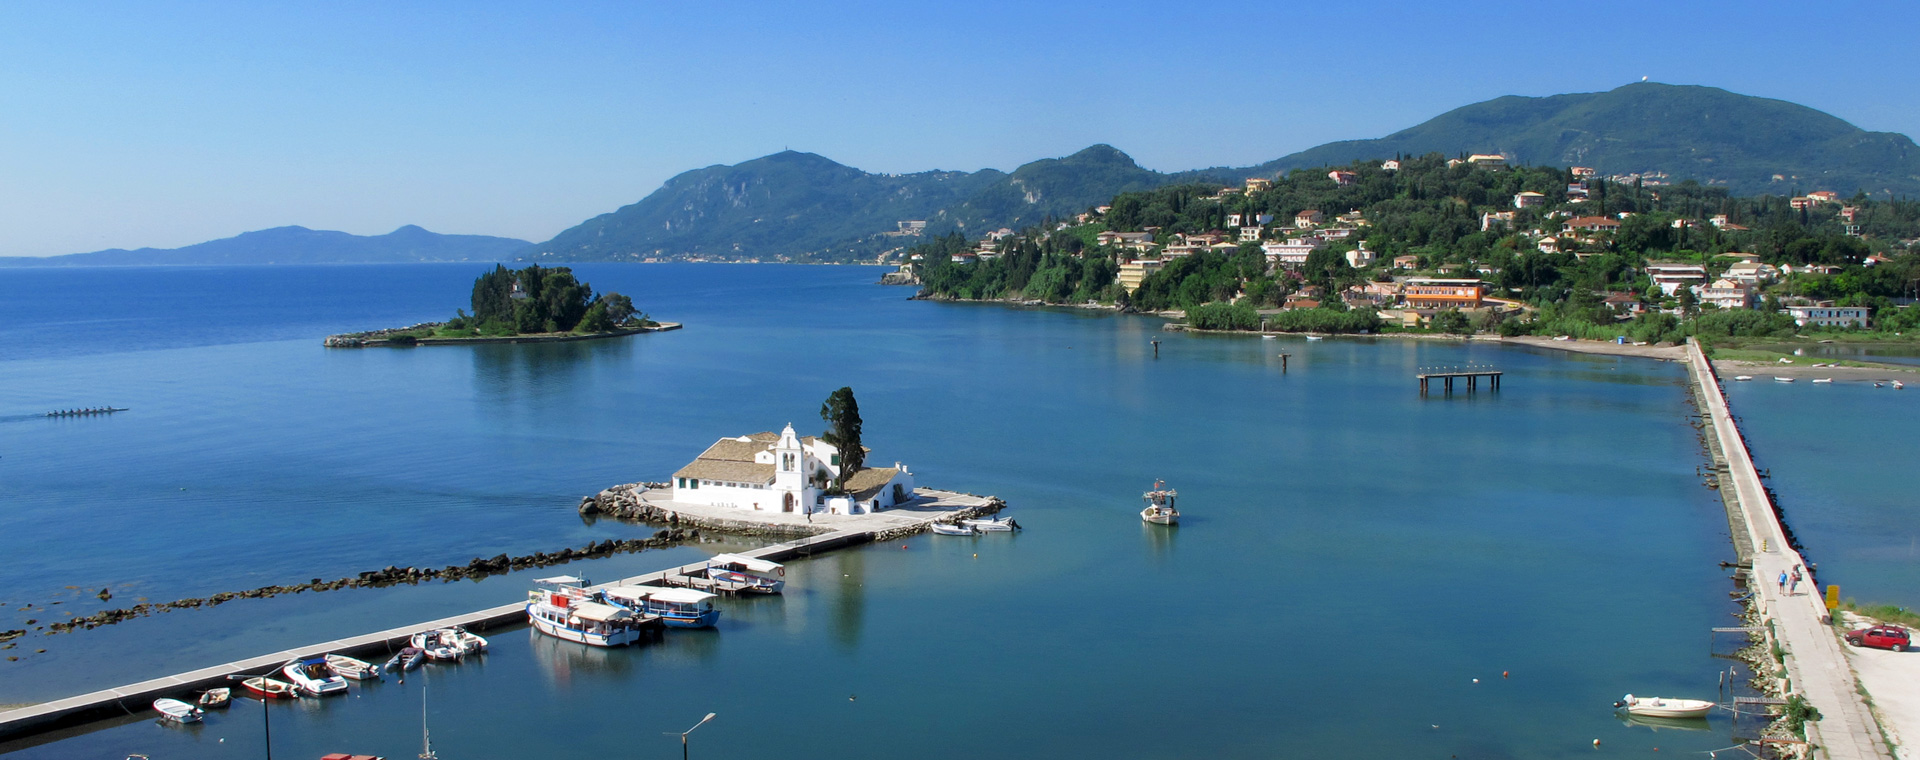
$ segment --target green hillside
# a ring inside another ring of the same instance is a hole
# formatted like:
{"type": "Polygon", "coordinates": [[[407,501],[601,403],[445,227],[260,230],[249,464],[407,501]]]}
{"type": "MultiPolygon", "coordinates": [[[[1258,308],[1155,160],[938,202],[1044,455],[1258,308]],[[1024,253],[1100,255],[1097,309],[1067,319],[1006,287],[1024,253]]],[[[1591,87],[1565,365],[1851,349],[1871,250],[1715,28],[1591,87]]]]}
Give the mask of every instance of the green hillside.
{"type": "Polygon", "coordinates": [[[436,234],[414,225],[406,225],[388,234],[369,236],[292,226],[247,232],[233,237],[172,249],[116,249],[48,257],[0,257],[0,266],[198,266],[288,264],[389,263],[460,261],[503,261],[528,245],[527,241],[497,236],[436,234]]]}

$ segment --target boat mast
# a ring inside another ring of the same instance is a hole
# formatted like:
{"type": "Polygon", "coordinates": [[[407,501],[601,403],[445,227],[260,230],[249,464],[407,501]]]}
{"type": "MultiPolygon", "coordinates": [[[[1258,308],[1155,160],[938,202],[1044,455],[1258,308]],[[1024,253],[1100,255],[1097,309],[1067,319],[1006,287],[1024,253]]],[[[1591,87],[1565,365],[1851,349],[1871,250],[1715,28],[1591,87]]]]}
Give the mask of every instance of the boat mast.
{"type": "Polygon", "coordinates": [[[418,756],[422,760],[437,760],[437,756],[431,748],[430,737],[427,721],[426,687],[423,683],[422,690],[422,720],[423,742],[423,752],[418,756]]]}

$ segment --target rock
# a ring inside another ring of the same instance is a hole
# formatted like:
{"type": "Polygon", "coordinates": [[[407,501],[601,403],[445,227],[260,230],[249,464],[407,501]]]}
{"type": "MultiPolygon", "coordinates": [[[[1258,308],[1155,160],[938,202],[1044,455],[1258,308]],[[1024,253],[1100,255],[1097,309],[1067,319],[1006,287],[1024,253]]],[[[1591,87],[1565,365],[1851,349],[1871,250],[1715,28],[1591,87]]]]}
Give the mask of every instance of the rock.
{"type": "Polygon", "coordinates": [[[108,588],[102,588],[96,596],[103,601],[110,600],[113,596],[111,592],[108,588]]]}

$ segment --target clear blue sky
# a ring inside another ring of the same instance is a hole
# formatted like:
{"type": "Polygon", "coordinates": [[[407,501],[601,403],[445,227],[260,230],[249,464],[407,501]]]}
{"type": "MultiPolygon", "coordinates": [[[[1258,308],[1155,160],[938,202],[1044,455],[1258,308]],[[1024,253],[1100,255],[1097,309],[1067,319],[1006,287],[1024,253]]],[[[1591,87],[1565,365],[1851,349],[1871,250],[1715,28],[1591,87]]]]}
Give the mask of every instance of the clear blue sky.
{"type": "Polygon", "coordinates": [[[172,247],[288,223],[372,235],[412,222],[436,230],[544,239],[577,222],[637,200],[680,171],[795,148],[873,172],[1000,168],[1108,142],[1161,171],[1261,162],[1329,140],[1380,136],[1464,104],[1506,94],[1538,95],[1603,90],[1641,79],[1710,86],[1807,104],[1872,130],[1920,134],[1919,7],[1905,2],[1743,3],[1133,3],[961,2],[934,4],[667,3],[631,0],[605,3],[9,3],[0,26],[0,255],[46,255],[118,247],[172,247]]]}

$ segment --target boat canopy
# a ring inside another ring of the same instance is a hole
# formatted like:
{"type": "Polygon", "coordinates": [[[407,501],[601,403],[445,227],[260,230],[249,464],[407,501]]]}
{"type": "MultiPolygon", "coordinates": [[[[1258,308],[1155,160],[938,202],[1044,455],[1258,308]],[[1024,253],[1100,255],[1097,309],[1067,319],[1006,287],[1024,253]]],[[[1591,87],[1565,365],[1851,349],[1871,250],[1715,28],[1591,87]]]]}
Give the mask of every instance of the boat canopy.
{"type": "Polygon", "coordinates": [[[703,602],[715,598],[714,594],[693,589],[679,588],[663,588],[651,591],[647,596],[650,601],[675,604],[693,604],[703,602]]]}
{"type": "Polygon", "coordinates": [[[774,573],[781,569],[782,565],[775,562],[733,554],[718,554],[709,559],[709,565],[738,565],[747,570],[758,573],[774,573]]]}
{"type": "Polygon", "coordinates": [[[620,586],[609,588],[604,590],[605,595],[611,598],[620,599],[635,602],[641,601],[658,589],[653,587],[620,586]]]}
{"type": "Polygon", "coordinates": [[[627,610],[613,606],[590,602],[580,602],[573,607],[572,615],[580,619],[603,622],[627,619],[631,617],[631,613],[627,610]]]}
{"type": "Polygon", "coordinates": [[[536,579],[532,582],[538,584],[569,585],[584,585],[588,583],[587,579],[569,575],[563,575],[548,578],[536,579]]]}

